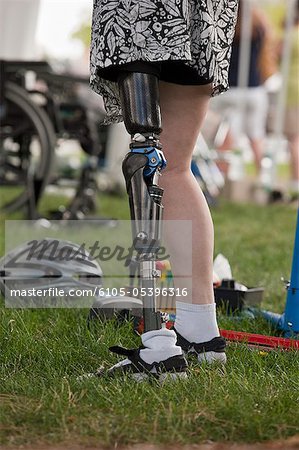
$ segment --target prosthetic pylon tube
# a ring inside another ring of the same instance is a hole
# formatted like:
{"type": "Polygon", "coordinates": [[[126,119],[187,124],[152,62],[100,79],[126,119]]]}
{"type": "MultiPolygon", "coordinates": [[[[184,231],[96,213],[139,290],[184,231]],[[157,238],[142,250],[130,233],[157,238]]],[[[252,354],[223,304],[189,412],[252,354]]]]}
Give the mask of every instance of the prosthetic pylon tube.
{"type": "Polygon", "coordinates": [[[126,185],[129,198],[132,223],[133,244],[138,253],[140,269],[141,286],[144,294],[142,298],[143,302],[144,326],[145,331],[155,330],[161,328],[161,315],[156,309],[156,279],[159,275],[155,262],[157,253],[160,247],[162,216],[162,200],[163,190],[158,186],[157,182],[160,171],[165,167],[166,162],[159,145],[158,136],[161,130],[161,123],[159,101],[158,80],[155,75],[133,72],[121,77],[119,85],[125,124],[128,132],[132,135],[131,152],[127,154],[123,162],[123,173],[126,181],[126,185]],[[133,137],[138,132],[138,139],[133,137]]]}

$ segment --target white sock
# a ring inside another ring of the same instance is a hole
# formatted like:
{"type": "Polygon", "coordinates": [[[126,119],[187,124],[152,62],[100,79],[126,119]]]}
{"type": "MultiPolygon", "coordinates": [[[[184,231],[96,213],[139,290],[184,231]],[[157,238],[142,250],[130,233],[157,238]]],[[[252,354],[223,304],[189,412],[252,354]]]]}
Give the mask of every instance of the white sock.
{"type": "Polygon", "coordinates": [[[171,357],[182,354],[182,348],[176,345],[177,338],[176,334],[173,330],[169,330],[163,327],[162,329],[150,331],[145,333],[141,336],[142,342],[146,348],[140,351],[140,356],[146,363],[151,364],[154,362],[158,362],[163,361],[171,357]]]}
{"type": "Polygon", "coordinates": [[[176,301],[176,314],[175,329],[186,339],[190,342],[199,343],[206,342],[220,335],[216,318],[216,303],[206,304],[193,304],[176,301]]]}

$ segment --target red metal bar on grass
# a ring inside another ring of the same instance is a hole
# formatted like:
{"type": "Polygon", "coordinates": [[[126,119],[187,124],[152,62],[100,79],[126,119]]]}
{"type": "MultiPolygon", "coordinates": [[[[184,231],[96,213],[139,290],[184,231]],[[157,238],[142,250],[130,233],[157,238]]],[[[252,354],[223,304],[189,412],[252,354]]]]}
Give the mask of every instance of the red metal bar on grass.
{"type": "Polygon", "coordinates": [[[271,348],[275,348],[299,350],[299,340],[294,339],[269,336],[244,332],[235,331],[222,329],[220,332],[221,336],[230,341],[235,342],[239,342],[246,343],[251,345],[267,347],[271,348]]]}

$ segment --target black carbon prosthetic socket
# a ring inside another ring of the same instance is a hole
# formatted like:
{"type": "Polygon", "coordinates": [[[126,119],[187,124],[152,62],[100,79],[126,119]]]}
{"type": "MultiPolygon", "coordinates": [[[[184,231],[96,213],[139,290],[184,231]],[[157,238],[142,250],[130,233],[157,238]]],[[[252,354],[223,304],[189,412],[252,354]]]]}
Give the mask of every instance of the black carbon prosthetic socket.
{"type": "Polygon", "coordinates": [[[131,72],[127,72],[120,75],[118,82],[119,86],[121,103],[125,126],[128,132],[132,135],[137,133],[144,134],[152,133],[156,135],[160,134],[162,130],[161,125],[161,118],[159,96],[159,80],[156,75],[147,73],[131,72]]]}

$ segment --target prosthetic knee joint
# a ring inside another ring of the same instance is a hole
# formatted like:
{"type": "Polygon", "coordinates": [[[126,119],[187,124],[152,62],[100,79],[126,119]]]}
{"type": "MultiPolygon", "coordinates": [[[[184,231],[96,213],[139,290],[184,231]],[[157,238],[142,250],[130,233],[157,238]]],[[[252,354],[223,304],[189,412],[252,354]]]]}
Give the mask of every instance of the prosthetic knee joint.
{"type": "Polygon", "coordinates": [[[161,131],[161,119],[159,101],[158,77],[152,74],[136,72],[123,72],[119,78],[119,85],[124,121],[127,130],[132,136],[130,151],[125,157],[122,167],[129,199],[132,223],[133,241],[135,248],[138,252],[140,269],[141,287],[144,288],[143,305],[144,322],[145,332],[161,328],[161,319],[160,312],[156,311],[156,297],[155,293],[156,279],[159,275],[155,265],[156,255],[160,247],[162,218],[162,202],[163,189],[158,186],[158,180],[161,170],[167,165],[159,143],[159,135],[161,131]]]}

